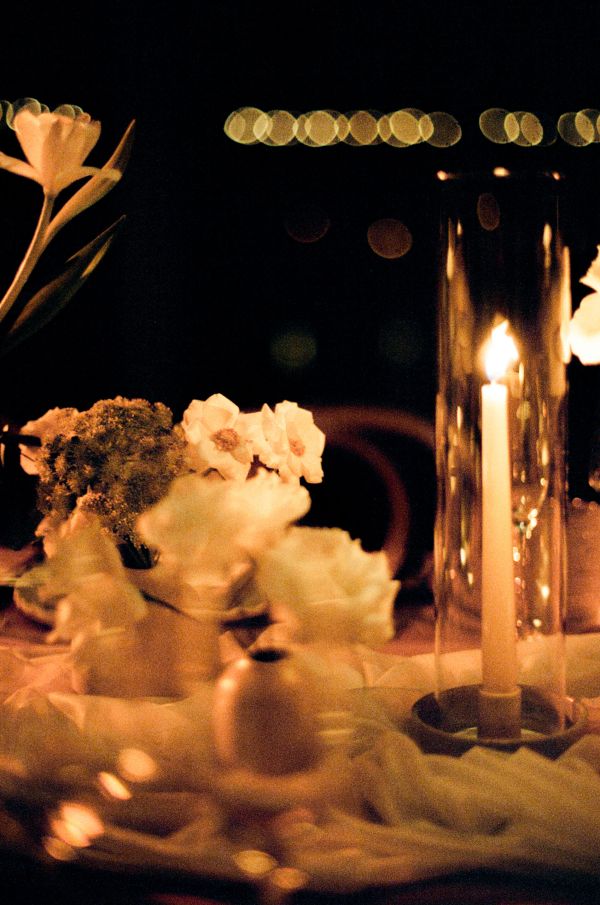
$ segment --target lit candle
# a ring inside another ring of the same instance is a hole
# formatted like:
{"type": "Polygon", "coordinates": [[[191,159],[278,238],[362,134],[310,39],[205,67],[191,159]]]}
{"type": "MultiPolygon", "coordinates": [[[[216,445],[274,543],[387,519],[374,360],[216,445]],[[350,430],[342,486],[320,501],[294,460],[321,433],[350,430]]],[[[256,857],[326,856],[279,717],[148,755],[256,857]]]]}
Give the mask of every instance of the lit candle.
{"type": "Polygon", "coordinates": [[[485,366],[490,382],[483,384],[481,394],[482,416],[482,583],[481,587],[482,639],[482,686],[480,694],[479,735],[488,738],[512,738],[520,735],[520,690],[517,683],[516,621],[513,564],[511,477],[508,413],[508,391],[506,385],[496,382],[506,374],[507,367],[518,358],[514,340],[507,334],[508,322],[504,322],[494,329],[485,354],[485,366]]]}

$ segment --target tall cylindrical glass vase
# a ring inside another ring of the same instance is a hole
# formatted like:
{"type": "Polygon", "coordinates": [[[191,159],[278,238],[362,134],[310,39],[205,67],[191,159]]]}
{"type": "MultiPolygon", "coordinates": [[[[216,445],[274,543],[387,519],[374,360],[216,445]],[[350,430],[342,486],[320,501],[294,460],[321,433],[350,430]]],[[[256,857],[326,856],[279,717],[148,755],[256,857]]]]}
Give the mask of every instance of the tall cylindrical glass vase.
{"type": "Polygon", "coordinates": [[[458,731],[500,742],[564,731],[566,724],[564,658],[566,448],[567,354],[566,331],[570,315],[568,254],[560,234],[559,205],[562,182],[558,174],[514,174],[499,170],[487,175],[440,175],[442,201],[438,339],[438,387],[436,423],[438,497],[435,536],[436,658],[438,687],[436,705],[443,726],[445,708],[464,710],[465,695],[469,699],[468,716],[460,716],[458,731]]]}

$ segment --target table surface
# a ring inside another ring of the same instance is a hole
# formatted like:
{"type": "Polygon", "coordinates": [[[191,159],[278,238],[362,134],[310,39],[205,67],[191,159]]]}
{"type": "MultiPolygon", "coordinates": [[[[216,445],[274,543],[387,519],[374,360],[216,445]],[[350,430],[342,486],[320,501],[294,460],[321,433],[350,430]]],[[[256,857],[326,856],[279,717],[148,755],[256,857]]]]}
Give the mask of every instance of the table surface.
{"type": "MultiPolygon", "coordinates": [[[[0,901],[9,905],[82,905],[216,905],[220,903],[237,904],[278,905],[283,901],[268,891],[262,896],[252,887],[213,882],[205,878],[191,878],[172,875],[95,871],[57,862],[44,863],[0,849],[0,878],[2,893],[0,901]]],[[[398,887],[374,888],[350,895],[339,896],[299,892],[284,899],[291,905],[335,905],[342,903],[365,905],[591,905],[600,904],[600,878],[549,875],[516,877],[488,871],[475,871],[398,887]]],[[[408,656],[432,650],[434,622],[432,605],[422,598],[413,604],[405,602],[396,615],[397,630],[395,638],[384,647],[385,652],[408,656]]],[[[31,627],[20,616],[5,611],[6,627],[10,626],[15,635],[32,639],[31,627]]]]}
{"type": "Polygon", "coordinates": [[[600,905],[600,878],[578,878],[559,876],[530,876],[518,877],[479,871],[397,887],[380,887],[342,896],[329,894],[297,893],[284,900],[268,896],[261,897],[255,889],[241,885],[214,883],[207,879],[192,880],[160,875],[146,876],[84,870],[58,864],[44,865],[12,855],[1,854],[0,859],[0,879],[2,887],[2,901],[9,905],[119,905],[236,905],[281,905],[285,901],[286,905],[376,905],[600,905]]]}

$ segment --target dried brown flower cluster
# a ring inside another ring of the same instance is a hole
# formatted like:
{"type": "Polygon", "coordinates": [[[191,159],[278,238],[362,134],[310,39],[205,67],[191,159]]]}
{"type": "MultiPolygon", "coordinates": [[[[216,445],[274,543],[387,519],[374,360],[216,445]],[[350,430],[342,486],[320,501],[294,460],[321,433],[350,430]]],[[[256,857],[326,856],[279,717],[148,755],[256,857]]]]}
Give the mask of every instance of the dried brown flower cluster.
{"type": "Polygon", "coordinates": [[[103,525],[113,533],[119,541],[141,547],[134,528],[137,518],[142,511],[157,502],[166,492],[173,478],[186,472],[185,440],[180,428],[173,425],[172,411],[162,403],[151,403],[145,400],[117,398],[99,401],[84,413],[72,410],[61,419],[60,431],[43,443],[37,463],[39,476],[38,503],[40,511],[58,522],[67,518],[77,506],[80,511],[98,516],[103,525]]]}

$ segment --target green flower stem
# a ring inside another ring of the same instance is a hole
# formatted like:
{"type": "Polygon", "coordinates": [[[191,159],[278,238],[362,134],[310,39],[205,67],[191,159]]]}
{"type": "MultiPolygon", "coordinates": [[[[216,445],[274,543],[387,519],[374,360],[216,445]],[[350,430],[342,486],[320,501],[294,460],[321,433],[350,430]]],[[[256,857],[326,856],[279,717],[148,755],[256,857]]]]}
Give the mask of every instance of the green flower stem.
{"type": "Polygon", "coordinates": [[[55,198],[44,193],[44,199],[39,219],[29,247],[16,273],[11,285],[0,303],[0,323],[4,320],[15,302],[47,244],[47,230],[51,217],[55,198]]]}

